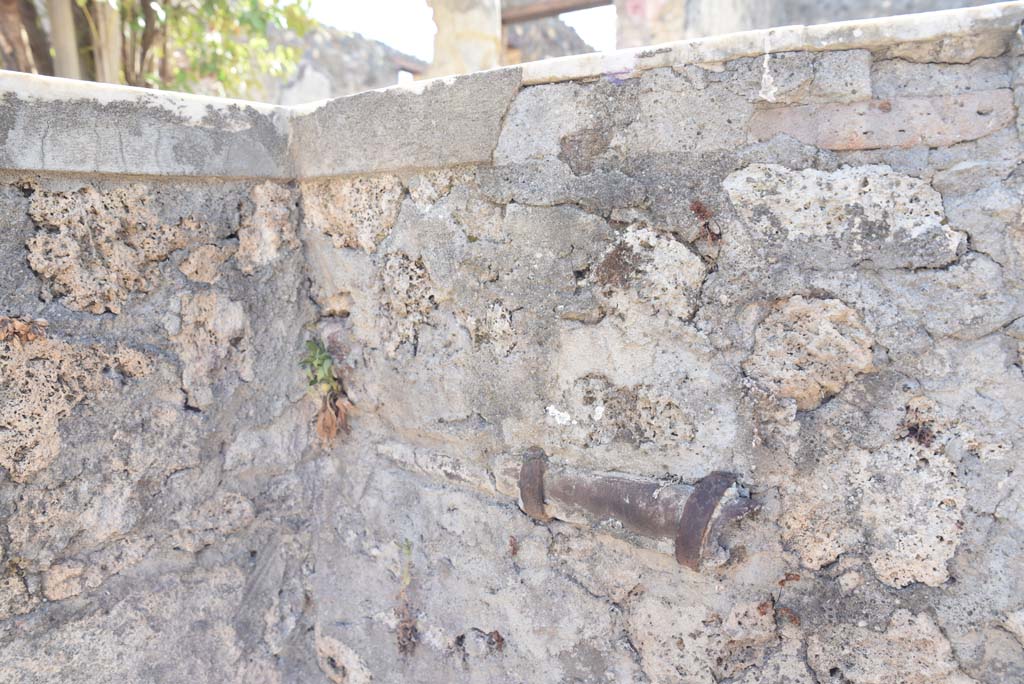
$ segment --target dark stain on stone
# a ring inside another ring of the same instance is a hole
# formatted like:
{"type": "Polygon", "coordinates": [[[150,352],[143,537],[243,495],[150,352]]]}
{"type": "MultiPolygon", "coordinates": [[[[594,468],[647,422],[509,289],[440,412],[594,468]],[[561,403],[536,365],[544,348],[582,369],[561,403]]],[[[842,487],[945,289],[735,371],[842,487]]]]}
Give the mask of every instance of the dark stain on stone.
{"type": "Polygon", "coordinates": [[[641,59],[645,59],[654,57],[661,54],[672,53],[672,47],[667,46],[661,48],[649,50],[645,50],[637,54],[637,58],[641,59]]]}
{"type": "Polygon", "coordinates": [[[594,270],[594,279],[600,285],[616,288],[624,288],[630,281],[630,277],[635,271],[640,262],[640,256],[628,245],[620,243],[612,248],[594,270]]]}

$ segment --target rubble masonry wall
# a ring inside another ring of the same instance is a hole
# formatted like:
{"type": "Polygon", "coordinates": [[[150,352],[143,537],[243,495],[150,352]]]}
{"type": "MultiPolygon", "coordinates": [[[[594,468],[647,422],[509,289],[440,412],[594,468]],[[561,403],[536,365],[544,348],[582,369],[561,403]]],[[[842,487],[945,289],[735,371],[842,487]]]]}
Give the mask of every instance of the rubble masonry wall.
{"type": "Polygon", "coordinates": [[[0,680],[15,682],[556,682],[952,684],[1024,681],[1024,374],[1024,181],[1021,164],[1022,2],[911,17],[765,31],[524,65],[287,109],[7,74],[0,75],[0,320],[45,319],[46,328],[0,330],[0,680]],[[561,465],[690,483],[717,469],[736,472],[762,508],[727,536],[728,559],[695,572],[675,564],[670,541],[639,538],[614,527],[534,522],[517,507],[516,466],[530,447],[561,465]],[[351,407],[351,431],[324,445],[313,430],[317,408],[298,363],[307,339],[318,338],[336,359],[351,407]]]}

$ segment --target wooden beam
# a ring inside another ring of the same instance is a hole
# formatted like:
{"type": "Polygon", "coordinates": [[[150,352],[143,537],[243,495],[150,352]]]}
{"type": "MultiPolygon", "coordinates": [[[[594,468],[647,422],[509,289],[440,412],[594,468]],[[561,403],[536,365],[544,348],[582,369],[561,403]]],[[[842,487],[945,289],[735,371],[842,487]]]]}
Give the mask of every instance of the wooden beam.
{"type": "Polygon", "coordinates": [[[613,5],[613,0],[534,0],[523,2],[518,2],[511,6],[502,8],[502,24],[508,24],[529,21],[557,15],[563,13],[609,5],[613,5]]]}
{"type": "Polygon", "coordinates": [[[409,72],[415,75],[420,75],[424,73],[429,65],[415,58],[402,54],[396,54],[391,56],[391,60],[394,66],[401,70],[409,72]]]}

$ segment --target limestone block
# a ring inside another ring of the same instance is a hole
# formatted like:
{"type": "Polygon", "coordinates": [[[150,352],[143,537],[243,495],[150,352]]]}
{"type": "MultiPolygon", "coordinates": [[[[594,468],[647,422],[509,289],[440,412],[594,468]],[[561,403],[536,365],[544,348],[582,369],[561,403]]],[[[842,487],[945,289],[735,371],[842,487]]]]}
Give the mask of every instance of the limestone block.
{"type": "MultiPolygon", "coordinates": [[[[1007,177],[1016,165],[1015,161],[1002,160],[990,161],[969,160],[955,161],[935,174],[932,180],[932,184],[945,198],[967,195],[981,191],[1007,177]]],[[[1014,203],[1019,203],[1020,199],[1015,199],[1014,203]]],[[[1002,207],[1004,211],[1008,208],[1002,207]]]]}
{"type": "Polygon", "coordinates": [[[691,319],[697,306],[701,286],[708,271],[705,262],[685,244],[671,237],[646,228],[634,228],[624,232],[606,252],[593,270],[592,279],[602,298],[612,310],[626,311],[631,308],[649,309],[654,313],[685,320],[691,319]]]}
{"type": "Polygon", "coordinates": [[[799,264],[806,268],[825,270],[848,268],[867,261],[879,268],[918,268],[943,266],[955,260],[962,248],[963,236],[947,227],[941,197],[926,181],[893,172],[888,166],[845,167],[832,173],[810,169],[793,171],[779,165],[755,164],[728,176],[723,184],[733,205],[752,234],[748,237],[754,248],[767,252],[771,260],[799,264]]]}
{"type": "Polygon", "coordinates": [[[614,135],[611,142],[612,149],[627,155],[658,154],[669,152],[701,152],[734,148],[746,141],[748,125],[754,126],[751,116],[758,116],[747,96],[738,94],[721,84],[701,89],[693,88],[688,81],[669,70],[662,69],[644,72],[640,77],[637,106],[638,110],[635,121],[614,135]]]}
{"type": "Polygon", "coordinates": [[[551,171],[565,177],[562,183],[570,183],[573,176],[586,176],[599,170],[617,134],[641,115],[639,95],[642,89],[641,79],[622,80],[601,80],[590,83],[569,82],[534,86],[523,89],[515,98],[506,117],[494,156],[494,163],[500,167],[515,164],[546,164],[551,166],[551,171]]]}
{"type": "Polygon", "coordinates": [[[182,363],[182,388],[186,391],[188,404],[199,409],[208,407],[214,402],[214,388],[232,371],[245,381],[252,380],[252,361],[249,355],[250,329],[248,318],[243,305],[213,291],[208,291],[193,295],[182,295],[181,300],[181,330],[172,338],[177,345],[182,363]]]}
{"type": "Polygon", "coordinates": [[[512,312],[499,302],[493,302],[487,306],[484,316],[477,318],[471,317],[469,321],[475,345],[487,345],[497,356],[508,356],[515,348],[517,344],[516,333],[512,320],[512,312]]]}
{"type": "Polygon", "coordinates": [[[583,109],[586,88],[574,82],[533,86],[525,88],[516,96],[511,105],[494,152],[494,164],[501,165],[543,160],[559,156],[561,140],[567,135],[576,132],[585,125],[587,114],[583,109]]]}
{"type": "Polygon", "coordinates": [[[318,231],[314,233],[306,232],[302,238],[310,245],[308,264],[312,278],[312,296],[324,315],[348,317],[356,339],[373,342],[378,338],[377,327],[377,301],[375,283],[378,277],[375,264],[361,251],[334,248],[330,238],[318,231]]]}
{"type": "Polygon", "coordinates": [[[490,161],[500,133],[501,121],[521,83],[521,69],[514,67],[475,73],[456,79],[437,79],[410,86],[363,93],[297,109],[291,121],[290,147],[296,158],[296,174],[303,179],[329,176],[433,168],[490,161]],[[317,150],[317,154],[308,154],[307,150],[317,150]]]}
{"type": "Polygon", "coordinates": [[[756,110],[750,119],[749,132],[752,139],[763,141],[780,134],[788,135],[805,143],[832,150],[860,150],[896,147],[903,148],[919,145],[939,147],[977,139],[996,132],[1014,122],[1016,113],[1012,93],[1008,88],[946,96],[926,97],[901,97],[890,100],[875,100],[843,104],[823,104],[788,106],[756,110]]]}
{"type": "Polygon", "coordinates": [[[389,352],[393,354],[404,344],[411,344],[414,349],[418,343],[420,326],[427,322],[438,305],[438,298],[428,272],[420,259],[413,259],[403,253],[386,255],[380,271],[380,287],[382,302],[381,312],[386,326],[389,352]]]}
{"type": "Polygon", "coordinates": [[[668,448],[683,442],[692,440],[695,434],[695,417],[666,391],[643,383],[626,387],[614,385],[605,376],[589,374],[576,380],[557,405],[553,404],[546,407],[546,422],[555,430],[565,433],[571,441],[583,447],[596,447],[618,441],[624,441],[639,447],[668,448]]]}
{"type": "Polygon", "coordinates": [[[833,101],[838,102],[859,100],[869,98],[872,91],[873,78],[871,70],[872,59],[868,50],[856,50],[829,51],[817,54],[814,66],[814,76],[810,86],[809,95],[803,100],[833,101]]]}
{"type": "Polygon", "coordinates": [[[815,471],[816,477],[789,484],[784,495],[784,510],[780,520],[783,538],[788,547],[796,552],[803,566],[812,570],[818,570],[833,562],[843,554],[860,549],[864,539],[863,532],[856,519],[848,510],[849,474],[854,465],[842,461],[830,464],[830,473],[815,471]]]}
{"type": "MultiPolygon", "coordinates": [[[[520,337],[527,330],[532,341],[548,334],[543,323],[557,317],[567,319],[592,319],[595,314],[596,304],[587,282],[587,276],[613,239],[614,232],[604,219],[573,206],[540,207],[511,203],[506,208],[501,225],[501,243],[478,241],[466,246],[467,263],[478,258],[490,274],[482,277],[494,284],[485,286],[493,294],[484,304],[499,298],[508,307],[508,302],[517,302],[521,308],[514,315],[514,324],[520,337]]],[[[476,318],[481,318],[483,306],[473,305],[471,314],[476,318]]],[[[452,274],[461,274],[462,268],[454,268],[452,274]]]]}
{"type": "Polygon", "coordinates": [[[9,573],[0,578],[0,620],[4,620],[14,615],[19,615],[27,613],[38,603],[38,599],[30,596],[23,579],[15,573],[9,573]]]}
{"type": "Polygon", "coordinates": [[[911,96],[943,96],[978,91],[992,91],[1011,88],[1010,66],[1005,58],[972,60],[969,64],[929,63],[917,63],[899,59],[877,61],[871,69],[871,85],[874,96],[878,99],[887,99],[911,96]]]}
{"type": "Polygon", "coordinates": [[[0,167],[30,171],[119,175],[188,176],[211,178],[288,177],[292,174],[284,122],[288,114],[281,108],[245,101],[172,93],[153,89],[125,89],[118,85],[38,78],[31,74],[8,72],[0,80],[0,87],[4,92],[4,134],[0,139],[0,167]]]}
{"type": "Polygon", "coordinates": [[[83,590],[82,576],[85,570],[83,563],[73,561],[53,565],[47,571],[43,579],[43,592],[48,600],[60,600],[77,595],[83,590]]]}
{"type": "Polygon", "coordinates": [[[221,246],[214,244],[200,245],[192,250],[179,266],[179,270],[188,278],[193,281],[212,285],[220,280],[221,275],[220,270],[221,266],[236,253],[237,248],[229,245],[221,246]]]}
{"type": "MultiPolygon", "coordinates": [[[[783,539],[798,553],[805,568],[820,569],[845,553],[864,552],[876,577],[886,585],[899,588],[916,582],[935,587],[942,586],[949,578],[949,564],[964,537],[967,489],[957,473],[954,451],[962,429],[939,416],[935,403],[917,395],[907,401],[899,438],[876,449],[819,450],[810,478],[784,486],[783,539]]],[[[864,582],[859,572],[856,577],[841,576],[840,583],[847,590],[864,582]]]]}
{"type": "Polygon", "coordinates": [[[635,207],[645,203],[645,189],[640,181],[619,171],[595,171],[581,175],[574,175],[572,165],[578,161],[561,154],[568,162],[559,159],[505,167],[483,167],[477,170],[476,175],[481,190],[489,200],[503,204],[511,201],[524,204],[546,206],[574,203],[590,211],[606,215],[617,208],[635,207]]]}
{"type": "Polygon", "coordinates": [[[955,476],[955,464],[943,453],[909,439],[871,454],[868,478],[854,477],[851,484],[862,491],[859,513],[869,549],[868,558],[876,576],[888,586],[902,587],[916,581],[934,587],[940,586],[949,579],[947,564],[954,555],[964,529],[965,489],[955,476]]]}
{"type": "Polygon", "coordinates": [[[931,40],[925,40],[902,42],[897,41],[879,48],[875,52],[877,59],[902,59],[910,62],[929,63],[967,64],[980,59],[999,57],[1007,50],[1008,36],[1001,32],[978,31],[951,35],[931,40]]]}
{"type": "Polygon", "coordinates": [[[398,217],[405,191],[403,184],[397,176],[388,174],[379,176],[356,178],[344,178],[304,182],[302,186],[305,221],[310,229],[321,231],[330,236],[334,245],[339,248],[358,248],[370,253],[375,252],[379,243],[388,236],[398,217]]]}
{"type": "Polygon", "coordinates": [[[126,348],[110,354],[99,346],[82,347],[51,339],[38,339],[28,342],[0,341],[0,459],[0,464],[14,481],[23,482],[49,466],[61,449],[59,422],[83,401],[94,399],[104,390],[113,386],[104,373],[105,368],[112,367],[128,377],[148,374],[148,365],[135,351],[126,348]]]}
{"type": "Polygon", "coordinates": [[[855,311],[840,301],[832,299],[807,299],[798,295],[777,303],[755,332],[756,341],[752,354],[743,364],[744,372],[771,390],[776,396],[795,400],[798,410],[811,410],[820,405],[822,401],[836,394],[858,374],[872,371],[872,339],[855,311]]]}
{"type": "Polygon", "coordinates": [[[244,212],[238,234],[239,243],[235,258],[243,273],[250,274],[272,262],[286,249],[295,249],[300,247],[293,218],[298,195],[292,190],[276,183],[266,182],[252,187],[250,195],[253,206],[249,211],[244,212]]]}
{"type": "Polygon", "coordinates": [[[176,225],[163,225],[151,207],[146,186],[134,184],[103,193],[89,185],[76,192],[36,191],[31,199],[30,215],[40,229],[28,242],[29,264],[45,281],[50,294],[62,297],[69,308],[97,314],[107,311],[120,313],[131,292],[149,290],[155,275],[155,264],[167,258],[170,253],[202,238],[205,232],[193,220],[183,219],[176,225]]]}
{"type": "Polygon", "coordinates": [[[464,179],[465,174],[448,169],[436,169],[408,177],[405,182],[410,198],[421,208],[427,208],[447,196],[456,182],[464,179]]]}

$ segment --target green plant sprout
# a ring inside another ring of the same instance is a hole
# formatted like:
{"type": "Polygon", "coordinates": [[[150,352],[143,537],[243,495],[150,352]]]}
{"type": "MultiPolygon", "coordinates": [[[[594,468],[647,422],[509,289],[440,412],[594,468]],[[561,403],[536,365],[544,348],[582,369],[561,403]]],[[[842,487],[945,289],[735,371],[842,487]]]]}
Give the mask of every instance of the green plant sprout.
{"type": "Polygon", "coordinates": [[[305,341],[306,352],[299,365],[305,369],[309,391],[321,399],[321,405],[317,416],[316,427],[317,433],[324,445],[330,445],[336,437],[339,430],[349,433],[348,414],[353,407],[346,394],[334,359],[323,343],[315,339],[305,341]]]}
{"type": "Polygon", "coordinates": [[[322,396],[340,392],[341,386],[339,381],[334,372],[334,359],[320,341],[311,339],[305,342],[307,353],[300,361],[300,365],[305,368],[308,382],[310,389],[319,392],[322,396]]]}

